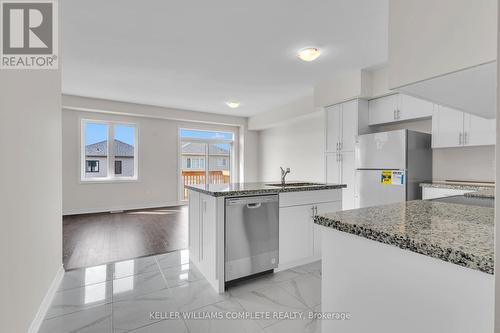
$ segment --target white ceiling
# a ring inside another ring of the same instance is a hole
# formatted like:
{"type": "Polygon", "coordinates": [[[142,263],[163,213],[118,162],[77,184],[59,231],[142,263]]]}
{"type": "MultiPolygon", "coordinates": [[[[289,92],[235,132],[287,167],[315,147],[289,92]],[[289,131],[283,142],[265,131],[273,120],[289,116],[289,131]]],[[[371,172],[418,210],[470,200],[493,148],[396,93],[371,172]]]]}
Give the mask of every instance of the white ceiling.
{"type": "Polygon", "coordinates": [[[280,106],[310,93],[315,83],[344,71],[370,66],[387,61],[387,31],[388,9],[387,0],[197,0],[147,0],[65,0],[60,2],[62,43],[63,93],[91,97],[234,115],[249,116],[280,106]],[[316,62],[308,63],[296,59],[296,50],[308,46],[321,47],[322,55],[316,62]],[[231,109],[223,103],[228,100],[241,101],[241,108],[231,109]]]}

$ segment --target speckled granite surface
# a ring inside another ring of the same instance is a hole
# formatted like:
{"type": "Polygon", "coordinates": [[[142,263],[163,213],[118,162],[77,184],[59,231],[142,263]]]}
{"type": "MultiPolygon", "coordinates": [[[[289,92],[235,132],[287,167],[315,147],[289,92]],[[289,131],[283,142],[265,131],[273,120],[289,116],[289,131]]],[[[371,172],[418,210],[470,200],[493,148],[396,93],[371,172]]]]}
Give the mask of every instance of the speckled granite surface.
{"type": "Polygon", "coordinates": [[[477,191],[486,189],[490,189],[494,188],[494,184],[488,185],[483,185],[472,183],[465,183],[443,182],[433,182],[431,183],[420,183],[420,187],[446,188],[448,189],[467,190],[475,190],[477,191]]]}
{"type": "Polygon", "coordinates": [[[464,196],[469,197],[483,198],[490,199],[494,199],[495,197],[495,190],[493,189],[484,189],[486,190],[481,190],[476,192],[472,192],[464,194],[464,196]]]}
{"type": "MultiPolygon", "coordinates": [[[[285,192],[310,191],[318,190],[337,189],[345,188],[346,184],[335,184],[315,183],[305,186],[295,186],[289,187],[273,186],[269,186],[269,184],[279,184],[279,182],[270,182],[266,183],[260,182],[254,183],[233,183],[229,184],[185,185],[187,189],[192,190],[217,197],[222,196],[258,195],[261,194],[269,194],[285,192]]],[[[286,183],[297,183],[301,181],[290,181],[286,183]]]]}
{"type": "Polygon", "coordinates": [[[372,240],[387,244],[469,268],[492,274],[494,270],[494,209],[490,208],[438,202],[416,200],[402,203],[387,205],[323,214],[315,217],[315,223],[372,240]]]}

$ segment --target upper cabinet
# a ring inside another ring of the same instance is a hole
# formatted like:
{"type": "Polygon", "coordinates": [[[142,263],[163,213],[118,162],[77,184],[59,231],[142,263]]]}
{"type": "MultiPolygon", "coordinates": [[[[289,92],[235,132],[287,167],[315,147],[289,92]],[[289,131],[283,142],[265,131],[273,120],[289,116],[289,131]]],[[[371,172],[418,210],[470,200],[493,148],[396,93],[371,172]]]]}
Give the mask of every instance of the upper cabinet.
{"type": "Polygon", "coordinates": [[[487,119],[473,115],[464,113],[464,145],[467,146],[490,145],[496,145],[496,119],[487,119]]]}
{"type": "Polygon", "coordinates": [[[357,99],[351,101],[335,105],[325,108],[326,114],[326,152],[353,151],[357,135],[365,133],[367,128],[367,101],[357,99]]]}
{"type": "Polygon", "coordinates": [[[375,125],[410,120],[431,117],[433,114],[433,103],[407,95],[401,94],[396,94],[392,95],[386,96],[375,99],[369,101],[369,125],[375,125]]]}
{"type": "Polygon", "coordinates": [[[486,145],[494,145],[496,140],[496,123],[495,119],[487,119],[459,111],[447,107],[436,105],[434,114],[432,120],[432,144],[433,148],[439,148],[486,145]]]}

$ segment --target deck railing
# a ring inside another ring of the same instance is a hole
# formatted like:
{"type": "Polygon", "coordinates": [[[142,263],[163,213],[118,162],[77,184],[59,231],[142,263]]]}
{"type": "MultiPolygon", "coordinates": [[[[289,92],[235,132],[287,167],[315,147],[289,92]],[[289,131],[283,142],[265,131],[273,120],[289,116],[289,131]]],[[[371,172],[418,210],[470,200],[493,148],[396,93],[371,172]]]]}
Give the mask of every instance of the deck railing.
{"type": "MultiPolygon", "coordinates": [[[[183,170],[182,173],[183,184],[187,185],[206,184],[206,175],[205,171],[197,171],[183,170]]],[[[208,174],[210,184],[222,184],[230,182],[230,172],[226,170],[219,170],[215,171],[209,171],[208,174]]],[[[188,191],[184,187],[183,195],[183,199],[187,201],[188,195],[188,191]]]]}

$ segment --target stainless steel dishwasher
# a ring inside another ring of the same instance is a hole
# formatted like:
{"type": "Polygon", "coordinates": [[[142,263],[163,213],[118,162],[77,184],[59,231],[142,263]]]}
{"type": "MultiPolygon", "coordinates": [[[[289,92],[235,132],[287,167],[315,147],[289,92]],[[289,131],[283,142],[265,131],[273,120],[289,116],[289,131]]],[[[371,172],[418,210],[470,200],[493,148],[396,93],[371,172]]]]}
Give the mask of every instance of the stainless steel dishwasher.
{"type": "Polygon", "coordinates": [[[260,196],[255,196],[232,198],[227,198],[225,204],[225,281],[230,281],[276,268],[278,264],[278,240],[279,218],[278,195],[264,195],[260,196]]]}

